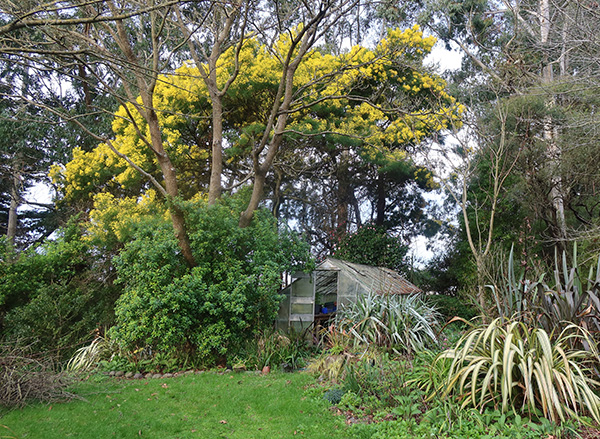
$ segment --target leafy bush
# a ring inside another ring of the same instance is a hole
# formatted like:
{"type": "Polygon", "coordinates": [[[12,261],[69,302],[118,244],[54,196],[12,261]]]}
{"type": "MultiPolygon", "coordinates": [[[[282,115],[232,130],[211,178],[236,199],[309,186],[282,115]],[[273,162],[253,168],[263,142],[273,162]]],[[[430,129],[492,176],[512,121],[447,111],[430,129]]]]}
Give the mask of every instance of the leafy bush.
{"type": "Polygon", "coordinates": [[[434,350],[425,350],[417,353],[413,359],[413,367],[409,374],[408,384],[416,386],[432,399],[431,396],[435,396],[439,395],[442,388],[447,381],[452,360],[445,358],[441,358],[434,350]]]}
{"type": "Polygon", "coordinates": [[[353,343],[352,335],[334,321],[334,322],[323,328],[319,331],[318,338],[318,346],[322,348],[327,349],[329,354],[337,355],[344,352],[348,352],[351,350],[353,343]]]}
{"type": "Polygon", "coordinates": [[[110,272],[104,269],[101,258],[96,254],[82,235],[80,227],[73,222],[61,230],[58,238],[17,256],[6,253],[0,255],[0,326],[4,339],[37,341],[32,347],[44,351],[52,351],[55,357],[68,358],[82,341],[87,340],[98,325],[110,325],[113,321],[113,308],[116,297],[116,289],[111,284],[110,272]]]}
{"type": "Polygon", "coordinates": [[[597,364],[598,357],[587,351],[569,349],[572,339],[577,338],[590,342],[589,334],[581,328],[569,326],[553,342],[545,329],[531,328],[521,322],[496,320],[486,326],[473,329],[462,337],[455,347],[440,354],[438,361],[452,361],[443,390],[444,395],[452,395],[462,402],[463,407],[469,406],[482,410],[486,407],[500,407],[503,413],[511,411],[526,413],[530,417],[543,416],[556,421],[585,414],[591,415],[596,421],[600,420],[600,398],[594,393],[600,383],[591,378],[592,370],[597,364]]]}
{"type": "Polygon", "coordinates": [[[326,352],[311,362],[308,367],[309,371],[319,374],[319,379],[327,384],[336,386],[326,392],[323,397],[328,400],[336,400],[331,404],[337,404],[340,409],[352,411],[357,414],[372,415],[383,410],[402,410],[398,407],[405,406],[410,410],[414,409],[415,404],[420,407],[423,400],[423,392],[417,388],[407,386],[406,381],[411,365],[407,359],[395,357],[379,349],[368,349],[367,351],[354,355],[347,353],[334,355],[326,352]]]}
{"type": "Polygon", "coordinates": [[[324,353],[310,361],[307,367],[307,371],[319,377],[320,380],[325,380],[334,383],[339,383],[345,378],[347,371],[347,365],[357,360],[355,356],[348,353],[334,354],[324,353]]]}
{"type": "Polygon", "coordinates": [[[504,319],[517,319],[531,326],[540,326],[550,333],[558,333],[568,325],[580,326],[594,333],[600,332],[600,259],[589,267],[587,277],[583,274],[584,268],[578,264],[577,246],[575,243],[570,266],[567,260],[567,255],[563,252],[561,259],[555,253],[555,264],[552,282],[547,282],[543,274],[532,280],[526,278],[526,272],[515,265],[512,247],[505,267],[501,267],[499,279],[496,284],[487,286],[492,294],[498,316],[504,319]]]}
{"type": "Polygon", "coordinates": [[[323,394],[323,398],[327,401],[333,405],[337,405],[341,401],[344,394],[345,393],[343,389],[337,388],[333,388],[328,390],[323,394]]]}
{"type": "Polygon", "coordinates": [[[310,355],[310,349],[306,341],[304,332],[295,332],[292,330],[287,334],[277,331],[269,330],[262,331],[246,344],[240,352],[240,356],[245,359],[244,363],[248,366],[261,370],[265,366],[281,366],[283,370],[290,371],[303,366],[306,360],[310,355]]]}
{"type": "Polygon", "coordinates": [[[406,399],[411,393],[411,406],[413,401],[412,397],[420,401],[422,392],[417,389],[407,389],[405,385],[407,372],[411,364],[405,360],[392,357],[384,352],[371,351],[354,361],[346,365],[346,372],[343,383],[343,387],[346,391],[356,395],[364,402],[367,410],[372,411],[387,407],[397,407],[408,404],[406,399]]]}
{"type": "Polygon", "coordinates": [[[338,404],[339,408],[343,410],[355,410],[359,408],[362,403],[362,398],[352,391],[348,391],[343,394],[338,404]]]}
{"type": "Polygon", "coordinates": [[[356,437],[372,439],[454,439],[458,438],[479,439],[535,439],[544,438],[575,437],[570,434],[576,427],[569,423],[558,426],[543,418],[535,422],[516,414],[507,415],[495,410],[487,410],[481,413],[473,409],[467,410],[461,408],[455,404],[445,402],[431,408],[420,417],[402,417],[395,420],[367,425],[356,424],[353,429],[356,437]]]}
{"type": "Polygon", "coordinates": [[[370,293],[359,297],[355,303],[346,307],[341,307],[336,317],[336,325],[352,336],[357,344],[371,344],[388,348],[393,348],[408,352],[413,352],[424,348],[427,343],[436,343],[436,336],[434,328],[439,325],[438,319],[439,315],[434,307],[425,302],[420,295],[399,295],[370,293]]]}
{"type": "Polygon", "coordinates": [[[147,219],[137,229],[134,240],[127,244],[115,262],[118,274],[118,281],[123,287],[123,293],[116,306],[117,325],[112,330],[113,336],[132,349],[148,347],[178,356],[189,354],[212,361],[223,361],[229,353],[236,350],[247,340],[272,323],[278,310],[281,273],[309,261],[308,248],[296,237],[285,231],[278,231],[275,219],[267,211],[257,211],[250,227],[242,229],[237,226],[243,204],[238,198],[225,197],[218,205],[208,206],[204,203],[189,203],[183,206],[187,212],[190,239],[197,266],[191,269],[187,267],[180,253],[171,226],[161,218],[147,219]]]}
{"type": "Polygon", "coordinates": [[[98,366],[102,361],[109,362],[116,358],[125,356],[126,353],[121,350],[117,342],[107,336],[100,335],[99,331],[96,331],[96,336],[89,345],[79,348],[66,364],[66,370],[70,372],[86,372],[91,370],[98,366]]]}
{"type": "Polygon", "coordinates": [[[540,324],[548,331],[552,330],[557,327],[563,328],[567,324],[574,324],[595,333],[600,332],[600,256],[595,265],[590,265],[587,279],[581,274],[582,268],[578,266],[577,255],[577,245],[574,246],[571,266],[569,267],[565,252],[560,262],[556,254],[554,276],[554,288],[545,287],[545,294],[541,296],[543,313],[540,319],[540,324]]]}
{"type": "MultiPolygon", "coordinates": [[[[489,275],[491,283],[485,287],[489,291],[493,304],[493,309],[490,309],[491,314],[499,317],[504,320],[518,320],[523,322],[528,326],[539,326],[542,321],[541,316],[544,312],[543,305],[545,292],[551,289],[544,281],[546,269],[539,266],[534,270],[535,274],[531,272],[526,264],[521,261],[517,264],[514,257],[514,246],[512,246],[507,259],[501,251],[496,257],[496,263],[490,263],[489,275]]],[[[547,332],[552,332],[552,328],[546,326],[547,332]]],[[[557,320],[554,324],[561,324],[557,320]]]]}

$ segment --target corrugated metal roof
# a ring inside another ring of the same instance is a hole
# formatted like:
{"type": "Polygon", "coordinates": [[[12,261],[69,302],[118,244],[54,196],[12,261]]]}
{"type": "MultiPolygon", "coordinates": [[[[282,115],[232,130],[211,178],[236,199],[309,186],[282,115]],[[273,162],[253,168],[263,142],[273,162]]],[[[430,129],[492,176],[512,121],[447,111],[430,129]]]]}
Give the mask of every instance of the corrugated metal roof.
{"type": "MultiPolygon", "coordinates": [[[[366,289],[381,294],[409,294],[423,291],[405,279],[396,272],[388,268],[371,266],[353,263],[328,257],[320,264],[316,268],[316,272],[338,271],[343,272],[360,284],[366,289]]],[[[325,283],[329,283],[323,279],[325,283]]],[[[317,282],[317,288],[319,287],[317,282]]]]}

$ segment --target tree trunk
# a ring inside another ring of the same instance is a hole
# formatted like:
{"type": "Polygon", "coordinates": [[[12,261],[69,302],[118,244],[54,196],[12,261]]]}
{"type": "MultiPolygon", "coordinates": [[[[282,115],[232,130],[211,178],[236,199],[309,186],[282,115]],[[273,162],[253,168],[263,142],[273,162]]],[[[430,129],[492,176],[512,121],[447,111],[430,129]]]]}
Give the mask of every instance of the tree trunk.
{"type": "Polygon", "coordinates": [[[280,169],[276,169],[275,172],[276,177],[275,182],[273,198],[272,215],[277,219],[279,219],[280,210],[281,204],[283,197],[281,193],[281,187],[283,176],[283,171],[280,169]]]}
{"type": "Polygon", "coordinates": [[[7,234],[6,234],[9,244],[14,247],[17,231],[18,215],[17,210],[20,203],[20,190],[21,182],[19,170],[15,169],[12,178],[10,194],[11,198],[8,215],[7,228],[7,234]]]}
{"type": "Polygon", "coordinates": [[[240,216],[239,227],[247,227],[250,223],[254,212],[258,207],[263,194],[266,175],[273,163],[283,140],[284,132],[294,97],[294,76],[300,62],[315,42],[318,27],[325,16],[330,5],[319,10],[316,16],[303,27],[299,27],[298,34],[292,38],[291,43],[284,58],[282,74],[264,132],[260,141],[253,149],[253,167],[255,176],[251,199],[246,209],[240,216]],[[265,156],[261,165],[260,161],[262,156],[265,156]]]}
{"type": "Polygon", "coordinates": [[[246,210],[241,214],[239,223],[239,227],[242,228],[248,227],[250,225],[253,215],[254,211],[257,209],[262,198],[266,179],[266,171],[261,170],[255,173],[253,188],[251,198],[248,205],[246,210]]]}
{"type": "Polygon", "coordinates": [[[336,212],[337,216],[336,233],[336,237],[341,240],[346,234],[348,230],[349,209],[349,205],[352,198],[350,194],[352,189],[349,172],[349,156],[347,151],[343,151],[341,155],[336,174],[338,186],[337,191],[337,207],[336,212]]]}
{"type": "MultiPolygon", "coordinates": [[[[561,153],[560,148],[557,143],[557,130],[551,116],[547,116],[544,121],[543,137],[547,147],[548,166],[550,167],[551,200],[554,210],[554,215],[556,223],[556,227],[554,233],[554,237],[562,248],[567,238],[567,234],[564,201],[564,192],[562,179],[560,175],[560,159],[561,153]]],[[[540,12],[540,41],[542,50],[547,51],[548,47],[551,28],[550,5],[549,0],[540,0],[539,6],[540,12]]],[[[549,54],[545,53],[544,58],[544,64],[542,67],[542,81],[544,85],[551,85],[554,79],[553,65],[549,58],[549,54]]],[[[546,104],[548,108],[554,107],[556,103],[554,95],[550,95],[546,104]]],[[[561,69],[562,63],[566,54],[561,54],[561,69]]]]}
{"type": "Polygon", "coordinates": [[[215,39],[209,56],[202,55],[195,45],[188,23],[184,21],[183,16],[178,6],[174,6],[180,28],[188,40],[190,53],[207,87],[212,107],[212,145],[211,172],[209,185],[208,204],[213,205],[220,197],[222,193],[222,185],[221,181],[223,166],[223,97],[239,73],[239,52],[245,39],[245,29],[248,17],[247,13],[243,15],[240,27],[241,36],[235,46],[234,59],[235,68],[220,90],[217,78],[217,65],[220,58],[229,46],[228,40],[231,30],[238,18],[244,2],[243,0],[237,0],[223,3],[220,7],[213,5],[214,20],[213,26],[209,26],[215,39]],[[206,63],[207,70],[205,70],[204,59],[206,63]]]}
{"type": "Polygon", "coordinates": [[[168,155],[164,149],[162,139],[158,118],[155,111],[151,105],[146,104],[146,119],[149,128],[152,145],[164,178],[166,191],[170,199],[168,200],[169,210],[178,244],[187,263],[191,268],[197,265],[191,249],[183,211],[176,205],[178,195],[179,195],[177,179],[175,169],[168,155]]]}
{"type": "Polygon", "coordinates": [[[482,323],[486,324],[489,320],[487,317],[485,297],[485,285],[483,259],[484,258],[476,256],[477,282],[477,301],[479,305],[482,317],[482,323]]]}
{"type": "Polygon", "coordinates": [[[221,179],[223,166],[222,139],[223,115],[222,98],[215,93],[211,93],[212,111],[212,151],[211,172],[209,188],[208,203],[209,205],[213,205],[220,198],[222,191],[221,179]]]}
{"type": "Polygon", "coordinates": [[[383,175],[379,173],[377,181],[377,189],[376,212],[376,219],[375,224],[379,226],[383,226],[385,221],[386,194],[385,185],[385,181],[383,175]]]}
{"type": "MultiPolygon", "coordinates": [[[[176,204],[179,195],[177,178],[174,166],[164,148],[161,129],[153,100],[155,88],[159,74],[158,67],[160,63],[160,43],[157,31],[160,27],[157,22],[155,13],[151,12],[150,17],[152,53],[151,57],[152,69],[148,70],[145,62],[140,61],[134,52],[131,39],[123,21],[116,21],[116,33],[114,37],[121,50],[130,64],[135,67],[133,71],[142,102],[142,106],[135,100],[130,101],[146,121],[150,135],[150,145],[161,169],[164,180],[168,206],[176,238],[185,260],[190,267],[196,266],[187,232],[184,214],[176,204]]],[[[114,14],[117,9],[113,2],[107,4],[114,14]]]]}
{"type": "Polygon", "coordinates": [[[358,228],[362,227],[362,221],[359,203],[353,190],[350,195],[351,195],[351,203],[355,214],[355,218],[356,222],[358,228]]]}
{"type": "MultiPolygon", "coordinates": [[[[242,229],[250,225],[254,212],[258,207],[263,195],[267,172],[271,167],[283,140],[283,134],[287,121],[288,115],[284,112],[278,116],[274,129],[274,133],[268,145],[267,152],[262,164],[260,164],[260,155],[264,148],[258,147],[253,152],[253,156],[254,180],[251,198],[246,209],[241,215],[239,225],[242,229]]],[[[282,105],[282,110],[288,110],[291,99],[291,83],[293,79],[293,72],[288,71],[285,82],[289,82],[289,96],[286,96],[287,106],[282,105]]],[[[264,138],[266,139],[269,131],[267,128],[264,138]]]]}

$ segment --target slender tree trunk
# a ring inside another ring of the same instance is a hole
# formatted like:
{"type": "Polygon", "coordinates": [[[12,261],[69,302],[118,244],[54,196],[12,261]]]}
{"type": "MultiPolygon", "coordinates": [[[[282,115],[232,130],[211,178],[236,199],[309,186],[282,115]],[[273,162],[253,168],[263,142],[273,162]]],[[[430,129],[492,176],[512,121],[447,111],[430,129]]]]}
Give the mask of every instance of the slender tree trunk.
{"type": "Polygon", "coordinates": [[[350,182],[349,167],[349,156],[348,151],[343,151],[340,157],[336,174],[338,187],[337,188],[337,218],[336,233],[338,240],[345,236],[348,230],[349,206],[351,199],[351,195],[352,187],[350,182]]]}
{"type": "Polygon", "coordinates": [[[350,193],[351,197],[351,202],[355,215],[356,223],[359,228],[362,226],[362,221],[359,203],[355,195],[354,191],[350,193]]]}
{"type": "Polygon", "coordinates": [[[261,166],[261,169],[255,173],[253,188],[250,200],[246,210],[242,213],[240,217],[239,226],[242,228],[248,227],[250,225],[253,215],[254,211],[258,208],[259,204],[262,199],[263,195],[266,178],[266,171],[261,166]]]}
{"type": "Polygon", "coordinates": [[[176,199],[179,195],[178,184],[175,169],[168,155],[164,149],[158,118],[154,109],[149,105],[147,105],[146,116],[153,148],[164,178],[166,191],[170,199],[168,200],[169,210],[178,244],[186,261],[190,267],[194,267],[196,263],[191,247],[187,231],[185,219],[183,211],[176,205],[176,199]]]}
{"type": "Polygon", "coordinates": [[[223,167],[222,138],[223,128],[223,115],[222,98],[211,92],[212,112],[212,151],[211,172],[209,188],[208,204],[212,205],[221,197],[222,189],[221,179],[223,167]]]}
{"type": "Polygon", "coordinates": [[[273,200],[272,213],[275,218],[279,219],[280,208],[282,199],[281,188],[282,181],[283,177],[283,173],[280,169],[276,169],[275,172],[276,179],[275,180],[275,185],[274,189],[273,200]]]}
{"type": "MultiPolygon", "coordinates": [[[[554,215],[556,223],[555,238],[561,248],[564,248],[564,244],[567,238],[567,233],[564,200],[564,191],[562,179],[560,175],[560,161],[561,151],[557,141],[557,129],[551,116],[547,116],[544,121],[543,137],[547,147],[547,156],[549,161],[551,190],[550,191],[551,200],[554,210],[554,215]]],[[[543,50],[548,50],[549,39],[551,28],[551,13],[549,0],[540,0],[539,4],[540,14],[540,42],[543,50]]],[[[542,67],[542,83],[546,86],[550,86],[554,79],[553,65],[547,53],[544,56],[544,64],[542,67]]],[[[556,104],[554,95],[551,94],[546,104],[548,108],[553,108],[556,104]]],[[[562,63],[567,54],[561,54],[561,69],[562,63]]]]}
{"type": "MultiPolygon", "coordinates": [[[[155,13],[151,12],[150,17],[152,53],[151,60],[151,71],[146,66],[146,62],[139,59],[133,49],[131,39],[123,21],[116,21],[116,33],[112,33],[116,42],[130,64],[136,68],[133,70],[142,102],[141,106],[134,100],[130,101],[147,123],[150,136],[150,146],[160,166],[164,180],[168,206],[176,238],[185,260],[190,267],[196,266],[187,231],[184,213],[176,204],[179,194],[177,178],[175,168],[164,148],[161,129],[154,104],[154,93],[159,73],[158,68],[160,64],[160,49],[159,32],[160,26],[155,13]]],[[[107,2],[114,15],[118,9],[114,2],[107,2]]]]}
{"type": "Polygon", "coordinates": [[[17,210],[20,203],[20,188],[21,184],[20,171],[15,169],[12,179],[10,192],[11,198],[8,215],[7,228],[7,238],[10,245],[14,247],[17,231],[18,215],[17,210]]]}
{"type": "MultiPolygon", "coordinates": [[[[263,196],[266,178],[267,173],[271,167],[283,140],[283,134],[287,121],[288,116],[285,112],[277,116],[277,121],[274,128],[274,133],[268,145],[267,152],[262,164],[260,164],[260,155],[263,148],[258,148],[253,151],[254,180],[252,194],[246,210],[240,215],[239,227],[244,228],[250,225],[254,212],[258,207],[263,196]]],[[[291,83],[293,79],[293,73],[285,79],[290,83],[289,96],[286,96],[287,106],[282,106],[283,109],[288,110],[291,97],[291,83]]]]}
{"type": "Polygon", "coordinates": [[[485,292],[484,263],[484,259],[480,256],[476,256],[477,282],[477,301],[481,310],[482,314],[482,319],[483,323],[487,323],[489,320],[487,317],[485,296],[485,292]]]}
{"type": "MultiPolygon", "coordinates": [[[[263,196],[266,178],[267,173],[271,167],[283,140],[283,135],[288,116],[284,111],[289,108],[292,95],[292,89],[293,73],[297,65],[288,67],[286,74],[284,78],[287,84],[286,97],[281,107],[283,111],[277,118],[274,128],[274,132],[267,148],[267,152],[262,164],[260,164],[260,155],[264,148],[258,147],[253,152],[253,156],[254,180],[252,194],[246,210],[240,216],[239,227],[244,228],[250,225],[254,212],[258,207],[263,196]]],[[[268,134],[265,130],[265,139],[268,134]]]]}
{"type": "Polygon", "coordinates": [[[385,221],[386,194],[385,185],[385,180],[382,174],[379,173],[377,181],[377,191],[376,214],[376,219],[375,224],[379,226],[383,226],[385,221]]]}
{"type": "Polygon", "coordinates": [[[257,208],[263,195],[266,175],[273,163],[283,140],[284,132],[294,97],[294,76],[299,64],[309,49],[315,42],[315,36],[318,32],[317,29],[325,16],[330,4],[320,9],[316,16],[301,28],[296,36],[292,37],[291,43],[284,58],[282,74],[278,88],[263,135],[260,141],[254,148],[253,152],[254,184],[251,198],[245,211],[241,214],[239,226],[243,228],[249,226],[254,212],[257,208]],[[262,155],[265,159],[260,162],[262,155]]]}
{"type": "Polygon", "coordinates": [[[220,89],[217,79],[217,65],[220,58],[229,45],[228,41],[232,29],[246,0],[235,0],[229,2],[225,2],[220,6],[214,6],[214,23],[211,27],[215,40],[209,56],[201,55],[202,51],[195,46],[191,31],[178,6],[174,7],[180,28],[189,41],[189,46],[190,53],[208,89],[212,107],[212,145],[211,172],[209,185],[208,204],[213,205],[222,195],[223,146],[223,97],[231,85],[236,79],[239,72],[239,56],[245,37],[245,29],[248,17],[247,12],[241,17],[241,37],[235,46],[234,57],[234,69],[220,89]]]}

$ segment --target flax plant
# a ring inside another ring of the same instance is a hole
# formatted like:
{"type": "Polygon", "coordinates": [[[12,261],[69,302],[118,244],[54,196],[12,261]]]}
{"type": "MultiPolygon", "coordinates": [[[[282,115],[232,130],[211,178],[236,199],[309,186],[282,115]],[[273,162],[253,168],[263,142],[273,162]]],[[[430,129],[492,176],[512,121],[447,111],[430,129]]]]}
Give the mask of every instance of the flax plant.
{"type": "Polygon", "coordinates": [[[470,406],[482,411],[487,407],[499,408],[505,413],[512,410],[518,413],[525,413],[532,417],[541,415],[556,422],[583,415],[590,415],[596,422],[600,422],[600,399],[595,392],[600,387],[600,382],[592,378],[593,374],[592,368],[597,364],[599,359],[597,350],[576,350],[570,348],[575,338],[592,346],[590,334],[584,329],[575,325],[568,325],[555,339],[542,328],[531,328],[519,321],[502,321],[499,317],[486,326],[473,329],[461,338],[455,348],[447,350],[440,354],[436,361],[452,361],[447,379],[441,389],[442,394],[455,396],[462,404],[463,408],[470,406]]]}
{"type": "Polygon", "coordinates": [[[103,337],[98,334],[90,344],[79,348],[67,363],[66,370],[70,372],[86,372],[96,367],[101,359],[112,359],[116,353],[120,352],[120,347],[115,341],[106,337],[103,337]]]}
{"type": "Polygon", "coordinates": [[[409,295],[405,296],[389,294],[369,293],[358,298],[354,305],[340,309],[336,321],[337,325],[349,333],[355,344],[371,344],[382,347],[398,349],[407,352],[412,352],[423,349],[427,343],[437,343],[435,327],[439,325],[439,313],[419,295],[409,295]]]}

